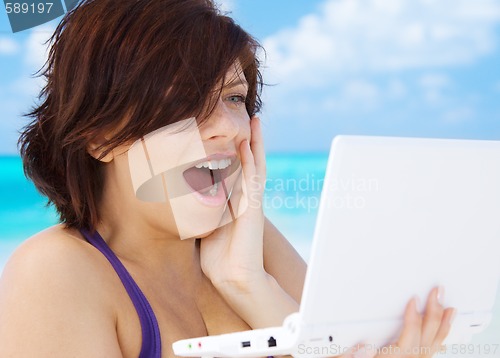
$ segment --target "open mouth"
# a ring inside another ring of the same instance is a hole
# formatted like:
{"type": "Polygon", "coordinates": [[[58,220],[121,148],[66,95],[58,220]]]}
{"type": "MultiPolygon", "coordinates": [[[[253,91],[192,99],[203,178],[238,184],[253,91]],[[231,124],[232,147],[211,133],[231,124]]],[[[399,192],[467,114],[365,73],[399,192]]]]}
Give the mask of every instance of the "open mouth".
{"type": "MultiPolygon", "coordinates": [[[[220,190],[224,189],[225,180],[240,167],[240,163],[236,156],[232,157],[222,157],[224,158],[206,160],[198,163],[184,171],[183,176],[185,180],[192,190],[197,192],[204,196],[215,197],[220,190]]],[[[227,192],[225,196],[229,196],[227,192]]]]}

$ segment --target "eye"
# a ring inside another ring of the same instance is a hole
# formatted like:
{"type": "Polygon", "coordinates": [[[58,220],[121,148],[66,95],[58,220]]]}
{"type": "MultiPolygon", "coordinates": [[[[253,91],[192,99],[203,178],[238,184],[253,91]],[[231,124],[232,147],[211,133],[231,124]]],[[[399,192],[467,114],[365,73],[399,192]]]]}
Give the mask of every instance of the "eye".
{"type": "Polygon", "coordinates": [[[240,104],[244,104],[246,100],[246,98],[244,95],[238,94],[234,94],[236,95],[231,95],[225,98],[230,102],[238,105],[240,104]]]}

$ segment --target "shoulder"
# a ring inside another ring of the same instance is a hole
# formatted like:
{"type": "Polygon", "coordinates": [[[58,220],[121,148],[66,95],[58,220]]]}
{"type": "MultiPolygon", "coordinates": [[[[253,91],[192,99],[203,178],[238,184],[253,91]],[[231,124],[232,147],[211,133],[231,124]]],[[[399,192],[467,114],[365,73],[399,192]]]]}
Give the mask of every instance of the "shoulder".
{"type": "Polygon", "coordinates": [[[91,282],[89,278],[93,277],[97,278],[101,277],[103,269],[107,267],[105,258],[98,254],[97,250],[84,240],[77,230],[66,228],[62,225],[56,225],[41,232],[28,239],[18,247],[5,266],[2,281],[6,280],[10,277],[14,277],[22,282],[29,282],[33,279],[42,282],[49,279],[53,282],[70,281],[81,278],[87,278],[81,282],[83,286],[91,282]]]}
{"type": "MultiPolygon", "coordinates": [[[[65,229],[62,225],[57,225],[39,233],[27,240],[16,250],[7,263],[0,279],[0,347],[7,350],[6,355],[9,356],[9,347],[22,356],[31,354],[30,347],[25,344],[22,349],[24,354],[19,353],[21,340],[32,342],[39,352],[47,351],[46,356],[60,356],[52,351],[61,343],[76,353],[84,345],[87,336],[106,340],[110,350],[114,349],[110,341],[115,334],[114,327],[116,313],[113,307],[112,290],[106,289],[106,285],[113,282],[110,270],[105,259],[90,245],[84,241],[76,230],[65,229]]],[[[117,356],[110,351],[111,356],[117,356]]]]}
{"type": "Polygon", "coordinates": [[[78,296],[84,294],[88,296],[90,292],[101,302],[105,302],[104,293],[110,291],[101,289],[116,280],[114,272],[105,257],[92,246],[84,240],[78,230],[66,228],[62,225],[56,225],[41,232],[28,239],[18,247],[5,266],[0,282],[0,295],[6,295],[4,291],[15,286],[14,293],[21,289],[34,290],[39,294],[56,294],[63,289],[66,296],[71,295],[78,296]]]}

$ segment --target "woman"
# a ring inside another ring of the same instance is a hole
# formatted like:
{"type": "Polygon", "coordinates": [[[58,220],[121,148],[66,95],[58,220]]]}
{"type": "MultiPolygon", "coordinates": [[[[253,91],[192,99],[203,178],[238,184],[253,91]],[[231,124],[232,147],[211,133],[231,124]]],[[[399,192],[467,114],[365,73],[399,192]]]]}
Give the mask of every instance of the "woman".
{"type": "MultiPolygon", "coordinates": [[[[259,45],[230,19],[218,13],[211,0],[86,0],[66,15],[52,37],[52,47],[43,74],[48,81],[41,94],[42,104],[29,113],[32,119],[19,140],[26,174],[57,209],[61,222],[26,241],[11,258],[0,281],[0,357],[172,357],[171,343],[179,339],[277,325],[289,314],[297,310],[305,274],[305,264],[276,228],[263,215],[261,201],[265,177],[265,159],[259,118],[261,79],[256,52],[259,45]]],[[[453,311],[438,304],[437,289],[431,293],[424,318],[416,312],[414,299],[408,304],[402,335],[396,344],[403,348],[431,346],[435,352],[448,332],[453,311]]]]}

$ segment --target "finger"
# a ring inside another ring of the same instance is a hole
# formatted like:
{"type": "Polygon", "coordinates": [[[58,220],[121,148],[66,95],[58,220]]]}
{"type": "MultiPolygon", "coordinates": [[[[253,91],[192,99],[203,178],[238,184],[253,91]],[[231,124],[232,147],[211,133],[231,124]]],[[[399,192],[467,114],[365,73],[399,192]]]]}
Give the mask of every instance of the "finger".
{"type": "Polygon", "coordinates": [[[423,318],[421,346],[428,347],[434,344],[436,334],[441,326],[444,309],[440,302],[443,297],[444,291],[442,286],[438,287],[435,287],[429,294],[425,310],[425,314],[423,318]]]}
{"type": "Polygon", "coordinates": [[[404,319],[403,328],[397,344],[400,348],[402,352],[410,352],[416,347],[420,346],[421,333],[422,325],[422,318],[420,314],[417,310],[418,303],[418,299],[419,298],[415,297],[410,300],[406,307],[404,315],[404,319]]]}
{"type": "Polygon", "coordinates": [[[457,312],[455,308],[448,308],[444,310],[444,311],[440,326],[438,330],[435,335],[435,339],[433,343],[433,349],[437,349],[437,350],[441,349],[443,341],[445,340],[448,335],[450,331],[455,317],[457,312]]]}
{"type": "Polygon", "coordinates": [[[398,358],[407,357],[402,353],[404,353],[402,349],[400,347],[397,342],[394,342],[382,347],[376,349],[372,347],[370,351],[371,355],[371,358],[376,356],[378,358],[398,358]]]}
{"type": "MultiPolygon", "coordinates": [[[[255,162],[254,161],[254,156],[250,148],[249,140],[243,140],[240,145],[241,161],[243,175],[242,190],[244,196],[246,196],[246,199],[250,208],[256,209],[259,214],[262,210],[262,206],[263,186],[256,174],[255,162]]],[[[247,210],[246,216],[250,215],[247,210]]]]}
{"type": "Polygon", "coordinates": [[[253,116],[251,122],[251,132],[252,130],[250,146],[255,159],[255,163],[257,175],[261,176],[261,178],[265,178],[266,174],[266,165],[264,144],[260,117],[253,116]]]}
{"type": "Polygon", "coordinates": [[[256,173],[255,165],[254,156],[250,148],[249,140],[244,139],[240,144],[240,150],[242,170],[246,180],[250,180],[256,173]]]}
{"type": "Polygon", "coordinates": [[[243,140],[241,144],[242,162],[243,172],[246,184],[246,188],[248,191],[249,195],[256,195],[262,196],[264,191],[265,183],[265,176],[264,181],[262,176],[257,173],[257,169],[255,163],[255,155],[251,149],[248,140],[243,140]]]}

